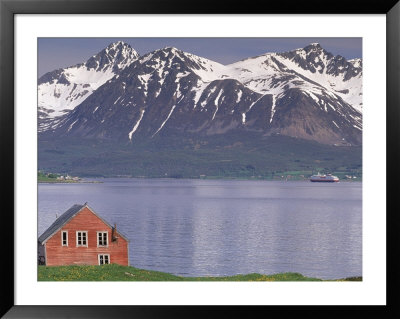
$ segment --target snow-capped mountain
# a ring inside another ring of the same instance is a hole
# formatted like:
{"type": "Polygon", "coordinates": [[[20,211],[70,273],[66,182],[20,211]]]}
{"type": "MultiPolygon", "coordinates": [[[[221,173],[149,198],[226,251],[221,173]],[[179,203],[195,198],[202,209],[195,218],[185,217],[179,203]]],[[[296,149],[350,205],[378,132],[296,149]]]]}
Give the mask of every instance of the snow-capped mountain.
{"type": "MultiPolygon", "coordinates": [[[[334,56],[326,51],[318,44],[312,44],[304,48],[282,53],[269,53],[237,62],[230,65],[225,65],[170,47],[154,51],[141,57],[132,49],[125,63],[115,71],[115,63],[101,64],[102,59],[96,59],[88,65],[84,64],[85,69],[94,68],[94,72],[102,72],[101,81],[91,86],[91,90],[78,102],[79,97],[70,102],[66,108],[63,99],[58,99],[59,104],[53,105],[50,98],[46,100],[46,109],[58,110],[57,116],[61,114],[61,110],[67,108],[71,112],[53,118],[44,129],[49,133],[59,136],[76,136],[88,138],[115,139],[129,142],[142,138],[152,138],[159,134],[172,132],[210,135],[227,133],[234,130],[259,132],[263,135],[280,134],[316,141],[324,144],[350,145],[361,144],[362,118],[362,61],[358,59],[348,61],[340,56],[334,56]],[[103,65],[113,65],[113,74],[105,72],[103,65]]],[[[60,74],[56,73],[57,85],[63,85],[63,78],[74,73],[63,70],[60,74]]],[[[76,75],[74,85],[88,85],[88,77],[76,75]]],[[[69,86],[69,97],[74,89],[69,86]]],[[[66,79],[72,85],[71,78],[66,79]]],[[[48,80],[43,83],[55,83],[48,80]]]]}
{"type": "Polygon", "coordinates": [[[86,62],[63,69],[59,69],[45,74],[38,80],[38,108],[40,124],[45,126],[46,120],[53,119],[60,116],[73,109],[91,95],[95,90],[128,66],[139,57],[138,53],[127,44],[120,41],[112,44],[97,54],[89,58],[86,62]]]}
{"type": "Polygon", "coordinates": [[[361,59],[357,59],[348,61],[344,58],[340,56],[334,56],[325,50],[316,42],[304,48],[282,53],[271,53],[248,59],[230,65],[236,70],[236,77],[250,88],[260,93],[270,93],[278,95],[285,91],[288,88],[301,88],[310,93],[320,95],[326,92],[339,96],[346,102],[353,106],[358,111],[362,112],[362,64],[361,59]]]}

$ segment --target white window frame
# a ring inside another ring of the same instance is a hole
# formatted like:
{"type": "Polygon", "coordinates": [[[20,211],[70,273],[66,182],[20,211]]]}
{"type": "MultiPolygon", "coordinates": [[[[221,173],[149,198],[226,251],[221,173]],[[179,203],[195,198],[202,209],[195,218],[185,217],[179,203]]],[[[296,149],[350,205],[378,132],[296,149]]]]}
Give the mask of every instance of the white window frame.
{"type": "Polygon", "coordinates": [[[97,231],[97,247],[108,247],[108,237],[109,239],[108,231],[97,231]],[[108,234],[106,236],[106,244],[104,245],[100,245],[99,240],[99,234],[102,234],[102,239],[104,242],[104,233],[108,234]]]}
{"type": "Polygon", "coordinates": [[[104,256],[107,256],[108,258],[108,263],[106,264],[111,264],[110,255],[111,254],[98,254],[98,265],[104,265],[107,263],[104,263],[104,256]],[[103,256],[103,264],[100,263],[100,256],[103,256]]]}
{"type": "Polygon", "coordinates": [[[78,230],[80,231],[76,231],[76,247],[88,247],[88,231],[84,231],[78,230]],[[84,245],[81,244],[80,246],[78,243],[78,233],[85,233],[86,235],[86,244],[84,245]]]}
{"type": "Polygon", "coordinates": [[[67,247],[68,245],[68,231],[62,231],[61,234],[61,246],[67,247]],[[65,232],[66,236],[66,244],[64,244],[63,236],[65,232]]]}

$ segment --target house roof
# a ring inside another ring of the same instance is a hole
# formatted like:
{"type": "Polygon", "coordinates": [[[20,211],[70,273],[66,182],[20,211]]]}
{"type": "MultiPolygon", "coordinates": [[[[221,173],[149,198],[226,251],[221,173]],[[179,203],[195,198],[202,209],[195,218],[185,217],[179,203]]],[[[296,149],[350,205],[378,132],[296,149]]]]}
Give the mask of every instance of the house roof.
{"type": "MultiPolygon", "coordinates": [[[[42,233],[42,234],[38,239],[39,244],[43,244],[50,238],[62,227],[71,219],[76,215],[85,207],[86,207],[96,216],[100,219],[107,225],[111,228],[114,228],[109,223],[99,216],[98,216],[86,203],[82,205],[76,204],[74,205],[65,212],[59,217],[56,219],[54,223],[50,225],[48,229],[42,233]]],[[[125,240],[129,241],[127,237],[117,230],[118,234],[120,234],[125,240]]]]}

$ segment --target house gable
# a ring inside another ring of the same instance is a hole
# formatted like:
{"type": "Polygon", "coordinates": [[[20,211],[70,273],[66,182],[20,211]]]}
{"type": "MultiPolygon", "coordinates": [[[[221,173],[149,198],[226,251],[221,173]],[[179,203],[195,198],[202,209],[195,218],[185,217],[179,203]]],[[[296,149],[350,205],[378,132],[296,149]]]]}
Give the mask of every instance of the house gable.
{"type": "MultiPolygon", "coordinates": [[[[98,215],[86,204],[80,205],[75,204],[58,218],[56,220],[43,234],[39,237],[38,242],[43,245],[63,227],[79,214],[85,209],[91,212],[94,216],[96,218],[102,221],[108,228],[112,229],[113,227],[106,221],[98,215]]],[[[116,233],[129,242],[128,238],[120,232],[116,233]]]]}

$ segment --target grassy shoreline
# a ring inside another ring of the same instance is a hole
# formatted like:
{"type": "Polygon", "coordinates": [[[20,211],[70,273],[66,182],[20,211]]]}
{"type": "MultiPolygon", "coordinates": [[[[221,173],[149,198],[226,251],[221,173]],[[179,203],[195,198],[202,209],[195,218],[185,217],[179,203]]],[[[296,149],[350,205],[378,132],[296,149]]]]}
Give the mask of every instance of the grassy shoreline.
{"type": "Polygon", "coordinates": [[[114,264],[109,265],[95,266],[38,266],[38,281],[362,281],[362,277],[354,277],[330,280],[325,280],[317,278],[306,277],[298,273],[282,273],[270,275],[257,274],[255,273],[251,274],[217,277],[184,277],[162,272],[135,268],[131,266],[123,266],[114,264]]]}
{"type": "Polygon", "coordinates": [[[66,184],[74,184],[91,183],[104,183],[101,181],[88,181],[84,180],[76,181],[72,181],[66,180],[68,181],[56,180],[38,180],[38,183],[55,184],[53,183],[66,184]]]}
{"type": "MultiPolygon", "coordinates": [[[[80,174],[80,177],[64,176],[58,173],[46,173],[38,170],[38,183],[97,183],[102,182],[97,179],[114,178],[151,179],[186,179],[209,180],[222,180],[255,181],[309,181],[311,175],[316,174],[316,170],[304,170],[298,171],[288,170],[286,171],[276,172],[265,175],[207,175],[203,174],[197,175],[170,175],[166,174],[162,175],[143,175],[121,174],[92,175],[80,174]]],[[[332,175],[338,176],[341,182],[362,182],[362,175],[359,171],[356,175],[354,172],[338,171],[333,171],[332,175]]],[[[322,168],[321,168],[320,172],[324,172],[322,168]]]]}
{"type": "Polygon", "coordinates": [[[84,180],[81,178],[75,177],[75,179],[71,178],[71,177],[67,179],[62,176],[62,175],[54,173],[46,173],[39,171],[38,172],[37,179],[38,183],[69,183],[67,184],[76,183],[103,183],[100,181],[96,181],[84,180]]]}

